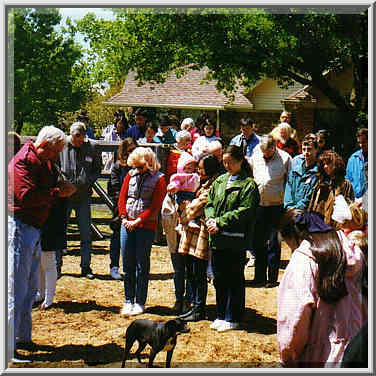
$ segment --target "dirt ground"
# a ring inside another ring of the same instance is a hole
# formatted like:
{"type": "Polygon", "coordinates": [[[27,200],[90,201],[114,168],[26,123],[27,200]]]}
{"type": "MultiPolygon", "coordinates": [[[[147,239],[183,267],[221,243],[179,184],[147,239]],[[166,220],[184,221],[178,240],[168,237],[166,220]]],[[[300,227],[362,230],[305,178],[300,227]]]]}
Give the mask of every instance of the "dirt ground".
{"type": "MultiPolygon", "coordinates": [[[[124,345],[125,328],[136,318],[127,318],[119,315],[124,299],[123,282],[112,280],[109,276],[109,239],[93,242],[92,268],[96,277],[93,281],[80,277],[80,261],[79,242],[69,241],[68,255],[64,256],[63,275],[57,282],[54,305],[47,311],[33,310],[33,337],[36,347],[32,352],[20,349],[20,354],[31,357],[33,363],[12,365],[11,368],[85,368],[89,367],[110,368],[120,368],[124,345]]],[[[253,278],[254,268],[246,267],[246,313],[240,329],[223,333],[219,333],[209,328],[211,321],[215,319],[215,290],[213,284],[209,284],[207,303],[208,320],[189,323],[190,333],[179,335],[171,366],[175,368],[272,368],[279,367],[276,336],[277,288],[252,288],[247,283],[253,278]]],[[[175,317],[171,308],[174,303],[173,271],[168,251],[165,246],[153,246],[151,257],[151,273],[145,314],[136,317],[157,320],[166,320],[175,317]]],[[[136,359],[132,357],[127,363],[127,367],[145,368],[150,348],[148,345],[142,354],[143,364],[138,364],[136,359]]],[[[282,254],[282,267],[280,271],[280,279],[291,253],[284,244],[282,254]]],[[[154,364],[159,367],[164,367],[166,353],[162,352],[157,355],[154,364]]],[[[137,347],[136,343],[131,351],[132,355],[137,347]]]]}

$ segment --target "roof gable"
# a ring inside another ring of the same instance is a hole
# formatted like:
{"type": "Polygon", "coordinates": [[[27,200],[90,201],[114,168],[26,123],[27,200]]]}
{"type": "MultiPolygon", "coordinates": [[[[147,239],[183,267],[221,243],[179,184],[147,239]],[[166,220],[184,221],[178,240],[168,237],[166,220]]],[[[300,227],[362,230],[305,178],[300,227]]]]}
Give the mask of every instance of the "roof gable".
{"type": "Polygon", "coordinates": [[[222,93],[217,90],[213,81],[201,84],[200,83],[208,71],[207,68],[199,71],[195,70],[189,70],[186,74],[179,78],[176,77],[175,73],[171,73],[165,82],[161,84],[153,84],[147,83],[139,87],[135,78],[136,72],[130,72],[125,81],[122,91],[109,99],[106,104],[133,106],[158,107],[183,108],[210,109],[252,109],[253,105],[241,92],[241,88],[234,93],[235,97],[233,103],[222,93]]]}

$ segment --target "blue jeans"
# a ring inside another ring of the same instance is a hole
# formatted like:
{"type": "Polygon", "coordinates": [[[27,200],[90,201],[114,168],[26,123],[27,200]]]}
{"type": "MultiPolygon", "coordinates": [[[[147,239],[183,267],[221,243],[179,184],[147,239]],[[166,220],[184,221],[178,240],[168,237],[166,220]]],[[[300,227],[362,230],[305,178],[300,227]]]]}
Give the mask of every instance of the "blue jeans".
{"type": "Polygon", "coordinates": [[[268,281],[274,283],[272,282],[277,282],[281,256],[281,245],[278,239],[278,232],[274,229],[271,234],[269,240],[269,244],[267,257],[267,261],[268,271],[267,269],[268,277],[268,281]]]}
{"type": "Polygon", "coordinates": [[[155,234],[153,230],[137,228],[132,231],[128,231],[122,224],[120,234],[120,238],[123,266],[123,270],[125,275],[124,280],[125,302],[128,303],[137,303],[144,306],[147,298],[148,285],[149,281],[150,261],[150,254],[155,234]]]}
{"type": "Polygon", "coordinates": [[[276,227],[281,217],[283,208],[279,206],[259,206],[257,209],[256,214],[255,235],[254,242],[256,254],[255,267],[255,280],[262,282],[270,281],[268,282],[276,282],[278,278],[278,273],[280,261],[281,248],[277,238],[276,227]],[[267,270],[269,266],[269,271],[268,275],[269,279],[267,279],[267,270]]]}
{"type": "Polygon", "coordinates": [[[75,202],[71,200],[68,200],[67,205],[67,214],[68,222],[73,208],[75,211],[78,222],[78,226],[80,234],[81,246],[81,261],[80,265],[82,269],[90,268],[91,260],[91,222],[91,216],[90,201],[88,197],[87,200],[83,200],[79,202],[75,202]]]}
{"type": "Polygon", "coordinates": [[[175,296],[177,301],[182,301],[184,300],[188,302],[192,302],[192,291],[191,286],[187,278],[187,261],[188,255],[184,254],[176,253],[171,253],[171,261],[173,266],[174,272],[174,278],[175,296]]]}
{"type": "Polygon", "coordinates": [[[113,233],[110,240],[110,268],[115,267],[119,267],[120,249],[120,231],[113,231],[113,233]]]}
{"type": "Polygon", "coordinates": [[[192,294],[192,301],[194,308],[199,308],[204,309],[206,304],[207,292],[208,288],[207,277],[207,272],[208,261],[189,255],[187,255],[187,284],[189,284],[191,288],[192,294]]]}
{"type": "Polygon", "coordinates": [[[245,280],[244,276],[245,254],[245,250],[233,250],[227,249],[225,250],[212,250],[212,265],[214,277],[214,284],[216,292],[217,319],[224,320],[231,322],[240,322],[245,308],[245,280]]]}
{"type": "Polygon", "coordinates": [[[39,282],[39,272],[41,252],[41,246],[40,242],[41,236],[41,231],[35,227],[25,224],[21,220],[8,216],[8,314],[9,338],[12,343],[8,350],[14,349],[14,345],[16,341],[25,342],[31,341],[32,327],[32,308],[33,300],[38,288],[39,282]]]}

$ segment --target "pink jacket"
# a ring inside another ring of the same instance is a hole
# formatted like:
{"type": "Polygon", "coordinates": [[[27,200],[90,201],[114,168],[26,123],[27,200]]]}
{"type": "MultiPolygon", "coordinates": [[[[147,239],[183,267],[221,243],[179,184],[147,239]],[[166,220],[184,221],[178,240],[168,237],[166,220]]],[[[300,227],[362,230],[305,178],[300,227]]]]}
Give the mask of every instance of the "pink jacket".
{"type": "Polygon", "coordinates": [[[196,173],[185,173],[184,168],[188,163],[193,162],[198,163],[188,152],[183,152],[179,158],[177,166],[177,173],[172,175],[170,179],[170,182],[167,187],[167,191],[174,193],[178,191],[183,191],[194,192],[198,189],[199,185],[199,175],[196,173]]]}
{"type": "Polygon", "coordinates": [[[361,293],[361,272],[364,266],[364,257],[359,247],[352,245],[342,231],[338,231],[347,259],[346,286],[349,294],[333,305],[326,303],[319,298],[317,291],[316,278],[318,271],[318,267],[310,250],[310,243],[304,240],[293,253],[290,261],[285,271],[278,289],[278,301],[277,332],[278,344],[281,361],[288,367],[339,367],[345,348],[350,341],[358,332],[366,321],[368,316],[367,305],[367,299],[361,293]]]}

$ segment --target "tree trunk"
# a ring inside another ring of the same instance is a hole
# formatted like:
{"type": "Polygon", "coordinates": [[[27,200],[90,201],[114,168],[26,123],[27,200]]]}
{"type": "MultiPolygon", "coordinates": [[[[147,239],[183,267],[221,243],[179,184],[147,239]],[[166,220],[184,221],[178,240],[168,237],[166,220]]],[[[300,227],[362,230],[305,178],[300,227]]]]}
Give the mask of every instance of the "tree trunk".
{"type": "Polygon", "coordinates": [[[341,111],[347,114],[353,123],[357,125],[356,116],[357,112],[350,104],[346,102],[345,98],[340,94],[338,90],[330,86],[327,80],[321,75],[317,75],[312,77],[312,85],[319,89],[322,93],[326,95],[333,104],[341,111]]]}
{"type": "Polygon", "coordinates": [[[24,123],[22,113],[16,121],[15,132],[20,135],[21,135],[21,133],[23,126],[24,123]]]}

